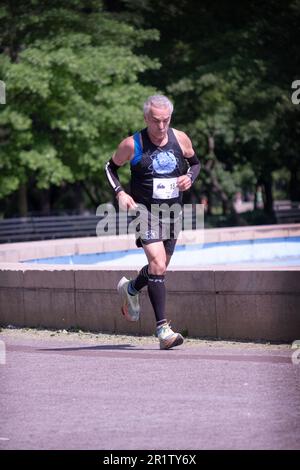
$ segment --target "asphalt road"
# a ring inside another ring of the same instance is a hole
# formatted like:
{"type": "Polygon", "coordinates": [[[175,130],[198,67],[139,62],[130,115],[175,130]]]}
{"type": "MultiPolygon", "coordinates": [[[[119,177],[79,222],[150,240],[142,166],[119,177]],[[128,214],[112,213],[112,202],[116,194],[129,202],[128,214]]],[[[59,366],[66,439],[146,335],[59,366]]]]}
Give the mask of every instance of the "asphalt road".
{"type": "Polygon", "coordinates": [[[6,363],[0,366],[1,391],[0,398],[0,449],[144,449],[300,449],[300,364],[293,364],[291,358],[292,351],[288,345],[280,349],[271,346],[267,348],[240,346],[218,347],[218,342],[209,345],[185,344],[174,350],[160,352],[154,340],[148,343],[114,340],[113,335],[109,341],[67,340],[60,338],[38,338],[3,333],[0,337],[6,347],[6,363]]]}

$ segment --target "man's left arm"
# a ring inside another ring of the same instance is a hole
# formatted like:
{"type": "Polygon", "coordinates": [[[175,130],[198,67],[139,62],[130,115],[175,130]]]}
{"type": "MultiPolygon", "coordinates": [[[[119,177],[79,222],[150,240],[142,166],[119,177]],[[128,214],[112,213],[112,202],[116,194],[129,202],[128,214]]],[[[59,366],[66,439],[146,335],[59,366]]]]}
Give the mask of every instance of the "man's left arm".
{"type": "Polygon", "coordinates": [[[189,189],[192,185],[196,179],[199,174],[201,166],[200,162],[197,157],[192,145],[192,143],[188,136],[183,132],[179,132],[178,139],[180,144],[185,158],[189,164],[189,168],[186,174],[181,176],[177,180],[177,184],[180,191],[184,191],[189,189]]]}

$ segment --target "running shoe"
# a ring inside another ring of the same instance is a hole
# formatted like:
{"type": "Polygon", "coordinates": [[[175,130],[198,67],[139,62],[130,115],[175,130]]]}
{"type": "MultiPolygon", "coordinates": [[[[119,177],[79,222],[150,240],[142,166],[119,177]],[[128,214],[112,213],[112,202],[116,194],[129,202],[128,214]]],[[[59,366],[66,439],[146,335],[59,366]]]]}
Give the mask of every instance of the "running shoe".
{"type": "Polygon", "coordinates": [[[127,320],[133,322],[139,320],[140,309],[139,302],[139,294],[133,295],[128,294],[128,285],[130,281],[124,276],[118,283],[117,289],[121,297],[122,301],[121,309],[122,313],[127,320]]]}
{"type": "Polygon", "coordinates": [[[165,323],[165,324],[157,328],[157,336],[159,340],[160,345],[160,349],[169,349],[171,348],[182,344],[184,340],[181,334],[177,333],[174,332],[170,327],[169,323],[165,323]]]}

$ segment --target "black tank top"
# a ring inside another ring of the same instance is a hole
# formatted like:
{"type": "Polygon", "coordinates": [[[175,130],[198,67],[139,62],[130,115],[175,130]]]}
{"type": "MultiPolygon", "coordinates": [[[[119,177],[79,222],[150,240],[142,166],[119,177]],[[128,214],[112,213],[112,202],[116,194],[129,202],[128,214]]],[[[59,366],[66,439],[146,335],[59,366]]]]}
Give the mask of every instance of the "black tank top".
{"type": "Polygon", "coordinates": [[[188,166],[174,132],[170,127],[168,130],[168,142],[163,146],[157,146],[153,144],[148,135],[147,128],[134,134],[134,142],[135,150],[133,159],[131,161],[131,195],[136,202],[143,204],[150,210],[152,204],[160,204],[165,203],[169,205],[176,203],[182,203],[182,192],[179,191],[176,185],[176,179],[187,172],[188,166]],[[142,145],[141,147],[140,134],[142,139],[142,145]]]}

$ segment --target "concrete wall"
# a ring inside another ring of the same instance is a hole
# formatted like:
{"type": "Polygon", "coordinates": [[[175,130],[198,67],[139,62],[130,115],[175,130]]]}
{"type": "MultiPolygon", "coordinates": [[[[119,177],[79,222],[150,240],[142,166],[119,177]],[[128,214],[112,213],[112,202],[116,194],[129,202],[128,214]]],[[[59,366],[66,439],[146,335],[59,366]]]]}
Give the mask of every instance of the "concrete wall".
{"type": "MultiPolygon", "coordinates": [[[[166,281],[167,291],[167,317],[178,331],[182,331],[193,337],[210,337],[228,339],[247,339],[291,342],[300,338],[300,270],[261,271],[187,270],[172,270],[167,273],[166,281]]],[[[129,323],[121,316],[116,286],[121,276],[125,275],[133,277],[137,271],[131,271],[92,269],[57,269],[53,270],[33,269],[14,270],[13,266],[0,270],[0,324],[33,327],[41,326],[58,329],[78,328],[84,330],[107,332],[150,335],[154,333],[155,319],[146,291],[141,294],[141,317],[138,323],[129,323]]]]}
{"type": "MultiPolygon", "coordinates": [[[[142,313],[139,322],[131,324],[121,316],[116,286],[122,276],[134,277],[138,269],[132,269],[86,266],[21,264],[19,260],[60,255],[129,249],[134,247],[134,238],[130,235],[118,239],[110,237],[20,243],[0,246],[0,326],[10,325],[32,327],[40,326],[58,329],[78,328],[84,330],[118,333],[154,334],[155,318],[145,289],[141,296],[142,313]]],[[[167,297],[167,317],[177,331],[181,331],[192,337],[210,337],[228,339],[262,340],[291,342],[300,338],[300,267],[286,268],[261,268],[240,266],[209,266],[201,269],[170,269],[166,275],[167,297]]],[[[300,234],[300,224],[290,224],[285,226],[255,227],[205,230],[205,241],[230,240],[271,237],[296,236],[300,234]]]]}

